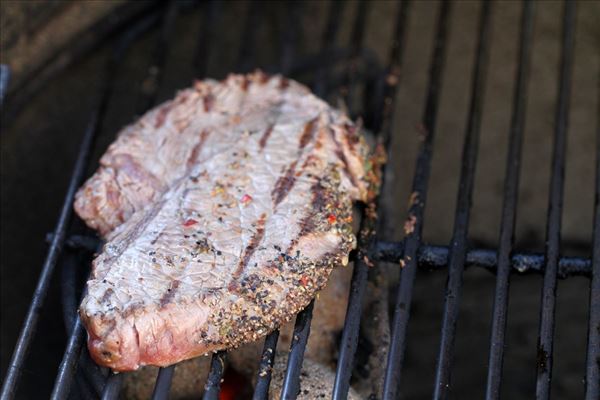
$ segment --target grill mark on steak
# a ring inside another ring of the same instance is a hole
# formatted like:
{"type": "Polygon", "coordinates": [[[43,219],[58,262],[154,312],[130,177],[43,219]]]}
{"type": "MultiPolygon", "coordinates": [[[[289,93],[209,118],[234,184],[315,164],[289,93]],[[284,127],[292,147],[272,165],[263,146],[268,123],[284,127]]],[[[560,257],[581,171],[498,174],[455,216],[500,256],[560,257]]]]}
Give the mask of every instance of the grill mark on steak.
{"type": "Polygon", "coordinates": [[[165,230],[163,228],[155,237],[155,238],[151,240],[150,244],[154,246],[163,235],[165,232],[165,230]]]}
{"type": "Polygon", "coordinates": [[[112,168],[120,173],[123,172],[130,176],[135,180],[146,184],[155,190],[162,190],[162,185],[157,177],[138,163],[130,154],[118,154],[113,157],[112,164],[112,168]]]}
{"type": "Polygon", "coordinates": [[[279,101],[275,104],[275,108],[272,112],[271,121],[264,132],[259,142],[259,148],[261,153],[266,145],[268,140],[273,132],[274,127],[277,123],[281,115],[282,111],[282,107],[284,103],[283,101],[279,101]]]}
{"type": "Polygon", "coordinates": [[[143,309],[144,306],[143,303],[133,303],[126,308],[123,313],[123,317],[126,318],[130,317],[130,316],[135,314],[138,310],[143,309]]]}
{"type": "Polygon", "coordinates": [[[328,127],[328,131],[336,147],[335,152],[336,156],[339,158],[343,165],[343,169],[344,173],[356,188],[359,186],[355,176],[351,173],[348,161],[343,151],[342,146],[335,136],[334,130],[328,127]]]}
{"type": "Polygon", "coordinates": [[[271,78],[270,76],[266,74],[261,71],[259,71],[258,74],[258,79],[261,84],[266,84],[271,78]]]}
{"type": "MultiPolygon", "coordinates": [[[[125,218],[124,209],[126,202],[130,207],[132,206],[130,200],[127,198],[120,195],[124,192],[121,185],[119,179],[115,179],[114,184],[116,187],[116,191],[114,187],[107,187],[107,195],[106,197],[108,202],[113,204],[115,207],[120,205],[120,207],[114,209],[119,211],[115,214],[120,222],[124,222],[125,218]]],[[[98,208],[98,202],[95,202],[94,207],[98,208]]]]}
{"type": "Polygon", "coordinates": [[[238,278],[242,273],[256,249],[263,239],[264,235],[265,228],[264,228],[266,217],[266,213],[262,213],[257,222],[256,231],[250,240],[249,244],[246,247],[236,269],[232,275],[232,280],[238,278]]]}
{"type": "Polygon", "coordinates": [[[317,227],[317,214],[326,207],[327,202],[327,198],[324,187],[321,182],[317,182],[311,186],[312,200],[312,209],[311,213],[307,215],[304,219],[300,221],[300,232],[299,237],[301,237],[311,233],[315,231],[317,227]]]}
{"type": "Polygon", "coordinates": [[[302,150],[313,138],[315,134],[318,117],[316,117],[311,120],[305,125],[304,129],[299,141],[299,149],[302,150]]]}
{"type": "MultiPolygon", "coordinates": [[[[350,146],[353,151],[358,143],[360,142],[360,139],[358,133],[359,129],[355,126],[347,123],[343,125],[347,132],[347,134],[345,138],[347,142],[350,146]]],[[[362,125],[359,119],[358,123],[358,127],[362,125]]]]}
{"type": "Polygon", "coordinates": [[[198,143],[194,146],[191,152],[186,164],[188,168],[192,167],[194,164],[205,142],[208,137],[210,132],[206,130],[202,130],[200,134],[200,139],[198,143]]]}
{"type": "Polygon", "coordinates": [[[284,90],[288,88],[289,86],[289,80],[286,78],[282,77],[280,80],[279,88],[282,90],[284,90]]]}
{"type": "Polygon", "coordinates": [[[175,293],[180,285],[180,281],[178,280],[173,280],[170,285],[170,286],[164,294],[160,300],[160,307],[163,308],[173,300],[175,293]]]}
{"type": "MultiPolygon", "coordinates": [[[[316,182],[311,187],[312,198],[311,205],[311,212],[302,219],[299,223],[300,231],[297,237],[292,240],[288,248],[286,249],[285,254],[290,255],[293,249],[298,243],[300,238],[316,231],[319,219],[318,215],[326,206],[328,200],[325,187],[320,182],[316,182]]],[[[277,269],[277,264],[273,266],[277,269]]]]}
{"type": "Polygon", "coordinates": [[[103,249],[103,254],[107,254],[104,263],[109,265],[119,258],[123,253],[131,244],[136,238],[152,221],[156,216],[163,205],[164,205],[165,201],[164,199],[156,203],[156,206],[148,211],[144,218],[137,222],[127,234],[118,246],[112,246],[110,242],[105,245],[103,249]]]}
{"type": "MultiPolygon", "coordinates": [[[[108,204],[114,208],[116,209],[120,208],[118,206],[120,203],[119,198],[120,200],[120,190],[117,190],[112,186],[109,186],[106,191],[106,199],[108,204]]],[[[96,198],[98,197],[92,197],[92,200],[97,204],[94,204],[94,206],[97,210],[99,199],[96,198]]],[[[120,189],[118,183],[118,181],[115,181],[115,185],[117,186],[117,189],[120,189]]]]}
{"type": "Polygon", "coordinates": [[[166,117],[172,108],[173,107],[172,103],[169,103],[164,106],[160,108],[157,114],[154,127],[157,129],[164,125],[166,118],[166,117]]]}
{"type": "Polygon", "coordinates": [[[273,199],[274,207],[275,207],[283,201],[293,187],[296,181],[295,174],[295,169],[298,161],[293,161],[290,165],[286,171],[283,176],[278,179],[271,193],[273,199]]]}
{"type": "Polygon", "coordinates": [[[265,131],[259,141],[259,146],[261,151],[263,150],[273,130],[274,126],[273,124],[270,124],[265,131]]]}
{"type": "Polygon", "coordinates": [[[317,159],[317,157],[311,154],[305,160],[301,167],[301,171],[299,172],[303,173],[306,168],[312,163],[314,163],[317,159]]]}
{"type": "MultiPolygon", "coordinates": [[[[292,162],[284,174],[277,181],[271,194],[273,198],[274,206],[275,207],[283,201],[293,187],[295,183],[297,175],[301,175],[301,173],[306,168],[312,156],[311,154],[302,166],[301,172],[296,173],[296,167],[298,160],[292,162]]],[[[299,159],[307,144],[314,138],[317,128],[318,116],[308,121],[304,127],[303,132],[299,140],[299,159]]]]}
{"type": "Polygon", "coordinates": [[[244,75],[241,86],[242,90],[245,92],[247,91],[250,84],[251,83],[247,75],[244,75]]]}
{"type": "Polygon", "coordinates": [[[211,111],[214,105],[215,99],[214,95],[213,95],[210,93],[203,97],[203,101],[204,111],[208,113],[209,112],[211,111]]]}
{"type": "Polygon", "coordinates": [[[104,293],[99,302],[102,303],[107,302],[114,293],[114,291],[112,288],[108,288],[104,293]]]}

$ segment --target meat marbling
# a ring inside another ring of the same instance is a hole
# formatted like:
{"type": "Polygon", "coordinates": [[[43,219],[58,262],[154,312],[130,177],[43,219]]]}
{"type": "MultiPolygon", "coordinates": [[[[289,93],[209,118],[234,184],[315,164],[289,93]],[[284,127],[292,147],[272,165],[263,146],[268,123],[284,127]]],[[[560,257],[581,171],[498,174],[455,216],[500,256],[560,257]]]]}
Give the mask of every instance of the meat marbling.
{"type": "Polygon", "coordinates": [[[263,337],[305,307],[326,282],[333,265],[345,264],[355,241],[351,225],[352,200],[366,201],[370,195],[373,172],[367,147],[357,127],[347,117],[310,93],[304,86],[280,76],[269,77],[259,72],[247,75],[232,75],[222,82],[207,80],[179,93],[175,99],[152,110],[122,132],[102,158],[100,170],[78,191],[75,207],[78,214],[109,240],[96,260],[79,313],[89,335],[88,346],[95,361],[116,370],[133,370],[142,365],[164,366],[211,351],[232,347],[263,337]]]}

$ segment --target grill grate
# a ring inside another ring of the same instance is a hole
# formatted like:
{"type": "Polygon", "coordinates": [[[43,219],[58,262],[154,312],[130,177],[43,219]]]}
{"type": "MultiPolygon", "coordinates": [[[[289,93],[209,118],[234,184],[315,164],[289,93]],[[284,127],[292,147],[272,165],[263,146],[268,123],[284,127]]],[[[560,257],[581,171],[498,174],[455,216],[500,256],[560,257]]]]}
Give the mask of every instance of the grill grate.
{"type": "Polygon", "coordinates": [[[427,195],[428,181],[430,173],[437,113],[441,83],[441,76],[444,63],[450,6],[450,2],[444,2],[440,11],[434,49],[434,53],[430,70],[428,91],[423,119],[423,130],[425,139],[419,152],[413,183],[413,192],[418,194],[417,201],[411,203],[409,212],[415,219],[414,231],[406,239],[403,260],[405,264],[402,272],[392,327],[392,336],[384,385],[384,397],[396,399],[400,384],[400,373],[406,346],[406,338],[412,295],[418,260],[417,254],[421,241],[424,217],[424,211],[427,195]]]}
{"type": "MultiPolygon", "coordinates": [[[[468,248],[467,241],[491,33],[490,22],[494,3],[483,2],[479,23],[478,41],[464,144],[453,235],[450,246],[435,246],[422,244],[422,233],[439,103],[447,48],[451,3],[443,1],[439,7],[426,96],[420,130],[422,140],[417,158],[408,217],[411,227],[403,241],[392,242],[377,238],[375,233],[379,225],[376,215],[363,206],[358,250],[356,255],[332,398],[343,399],[348,395],[358,343],[362,304],[367,288],[369,265],[373,262],[394,262],[403,265],[393,318],[392,335],[385,372],[383,399],[395,399],[399,394],[413,291],[417,268],[437,269],[449,267],[433,398],[447,398],[451,380],[453,350],[464,268],[472,266],[483,267],[497,273],[490,341],[486,399],[500,398],[510,277],[511,272],[525,273],[536,272],[544,275],[539,336],[536,396],[540,399],[550,399],[557,278],[581,275],[591,278],[589,331],[587,348],[586,399],[600,398],[600,199],[600,122],[598,129],[593,258],[560,256],[561,220],[569,104],[574,53],[575,2],[565,1],[558,100],[555,116],[555,130],[545,254],[513,252],[519,180],[535,5],[527,0],[523,4],[504,190],[499,246],[498,250],[468,248]]],[[[267,71],[286,74],[313,72],[313,92],[323,97],[336,89],[352,110],[359,82],[365,82],[365,123],[373,132],[380,132],[379,141],[389,153],[396,91],[400,81],[409,1],[398,3],[387,68],[360,73],[360,62],[373,66],[363,48],[369,3],[360,0],[352,29],[349,49],[337,49],[334,45],[345,2],[332,1],[318,54],[298,60],[296,49],[301,39],[298,21],[303,4],[295,2],[288,4],[286,30],[282,36],[280,63],[267,71]],[[340,60],[345,62],[341,80],[333,77],[332,65],[340,60]]],[[[140,97],[138,112],[142,113],[155,104],[174,27],[182,2],[170,1],[151,15],[141,18],[120,36],[107,63],[103,86],[85,132],[56,227],[50,238],[50,247],[2,388],[2,400],[15,398],[20,374],[25,364],[52,276],[64,247],[95,251],[99,244],[92,237],[69,235],[74,195],[82,181],[95,138],[100,131],[119,66],[133,41],[156,25],[160,25],[160,32],[140,97]]],[[[52,399],[68,399],[78,367],[83,370],[89,386],[83,385],[88,394],[94,391],[104,399],[118,398],[124,374],[104,374],[93,365],[84,350],[85,330],[72,309],[64,313],[72,323],[66,350],[58,371],[52,399]]],[[[295,399],[300,389],[300,373],[309,334],[314,301],[297,316],[282,392],[282,398],[295,399]]],[[[205,77],[222,5],[218,0],[202,3],[202,17],[194,68],[199,77],[205,77]]],[[[236,71],[251,71],[256,48],[256,28],[264,18],[264,2],[249,3],[236,64],[236,71]]],[[[267,399],[279,331],[274,331],[266,337],[253,399],[267,399]]],[[[213,354],[204,399],[218,399],[227,353],[223,351],[213,354]]],[[[159,369],[152,399],[168,399],[175,366],[159,369]]]]}

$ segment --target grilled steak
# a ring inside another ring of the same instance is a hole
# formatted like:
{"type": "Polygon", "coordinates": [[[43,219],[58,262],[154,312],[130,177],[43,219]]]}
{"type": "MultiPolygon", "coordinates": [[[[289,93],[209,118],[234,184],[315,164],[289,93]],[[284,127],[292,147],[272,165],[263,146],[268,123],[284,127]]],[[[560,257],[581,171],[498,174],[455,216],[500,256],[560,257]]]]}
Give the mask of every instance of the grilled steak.
{"type": "Polygon", "coordinates": [[[350,226],[352,200],[367,200],[371,173],[365,144],[348,118],[311,94],[304,86],[280,77],[269,78],[260,73],[243,76],[231,76],[223,82],[206,81],[180,93],[175,99],[146,114],[139,122],[125,129],[103,158],[99,170],[78,193],[76,212],[110,239],[94,262],[87,293],[79,312],[88,331],[90,352],[97,362],[117,370],[131,370],[146,364],[164,366],[214,350],[232,347],[264,336],[303,309],[324,285],[333,266],[347,263],[347,255],[356,242],[350,226]]]}
{"type": "MultiPolygon", "coordinates": [[[[135,123],[125,128],[100,160],[100,168],[77,193],[74,209],[86,223],[106,237],[115,228],[127,220],[134,212],[159,199],[176,180],[189,173],[190,167],[226,150],[236,144],[243,134],[257,135],[260,150],[274,146],[278,139],[270,140],[275,127],[282,135],[291,123],[310,120],[330,108],[325,103],[312,96],[306,87],[281,77],[270,78],[260,72],[247,75],[232,75],[223,82],[209,80],[198,82],[191,88],[180,92],[175,98],[148,112],[135,123]]],[[[355,165],[357,153],[356,143],[345,143],[349,140],[357,141],[357,136],[352,133],[341,136],[342,143],[336,144],[336,151],[350,151],[349,158],[343,162],[352,162],[347,169],[360,177],[360,165],[355,165]]],[[[364,198],[367,189],[363,182],[356,181],[351,185],[345,185],[354,198],[364,198]]],[[[355,128],[346,120],[339,120],[346,130],[355,128]]],[[[309,130],[303,140],[307,141],[311,139],[309,130]]]]}

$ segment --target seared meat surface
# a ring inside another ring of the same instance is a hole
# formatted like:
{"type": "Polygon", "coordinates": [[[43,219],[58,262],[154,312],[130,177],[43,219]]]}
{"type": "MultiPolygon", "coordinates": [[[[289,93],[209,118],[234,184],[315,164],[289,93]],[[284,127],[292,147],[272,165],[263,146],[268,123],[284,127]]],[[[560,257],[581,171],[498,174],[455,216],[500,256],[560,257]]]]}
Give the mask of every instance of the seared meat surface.
{"type": "Polygon", "coordinates": [[[79,192],[75,207],[81,217],[110,240],[95,261],[87,293],[79,311],[89,334],[88,346],[96,361],[117,370],[131,370],[147,364],[164,366],[208,352],[256,340],[290,319],[307,304],[325,284],[333,265],[345,264],[355,241],[350,224],[353,200],[367,200],[369,187],[370,167],[367,148],[352,122],[296,82],[257,73],[243,76],[233,75],[223,82],[204,81],[142,117],[138,122],[124,130],[102,159],[100,169],[79,192]]]}

